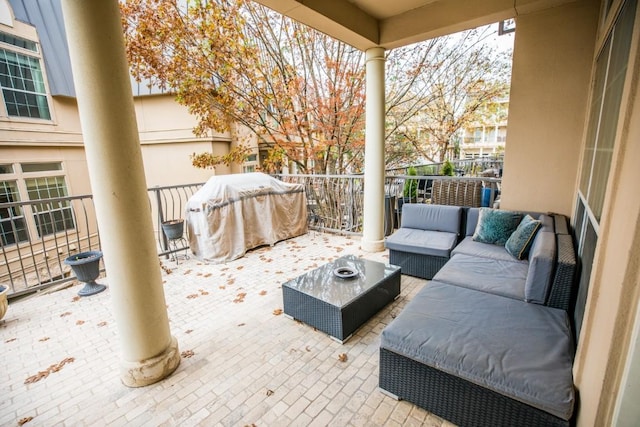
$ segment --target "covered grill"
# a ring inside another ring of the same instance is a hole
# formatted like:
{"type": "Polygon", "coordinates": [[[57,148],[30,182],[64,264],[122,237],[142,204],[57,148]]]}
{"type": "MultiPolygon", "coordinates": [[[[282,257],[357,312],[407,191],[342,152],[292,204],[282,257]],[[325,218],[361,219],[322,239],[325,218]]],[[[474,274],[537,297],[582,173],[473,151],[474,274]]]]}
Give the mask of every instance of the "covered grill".
{"type": "Polygon", "coordinates": [[[307,233],[307,209],[304,185],[285,183],[263,173],[247,173],[211,177],[204,186],[189,199],[186,206],[186,220],[190,246],[193,253],[198,259],[218,263],[236,259],[244,255],[246,251],[263,245],[272,245],[279,241],[307,233]]]}

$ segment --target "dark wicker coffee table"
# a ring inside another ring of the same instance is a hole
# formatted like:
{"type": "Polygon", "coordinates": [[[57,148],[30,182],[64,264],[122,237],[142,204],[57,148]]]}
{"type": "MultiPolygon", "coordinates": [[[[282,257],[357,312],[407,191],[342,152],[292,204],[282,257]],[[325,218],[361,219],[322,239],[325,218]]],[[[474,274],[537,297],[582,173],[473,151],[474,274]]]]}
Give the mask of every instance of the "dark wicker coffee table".
{"type": "Polygon", "coordinates": [[[400,290],[400,267],[362,259],[349,254],[283,284],[284,314],[290,317],[299,320],[324,332],[343,343],[363,324],[382,308],[399,296],[400,290]],[[341,278],[334,274],[335,269],[344,270],[345,267],[355,272],[355,276],[350,278],[341,278]]]}

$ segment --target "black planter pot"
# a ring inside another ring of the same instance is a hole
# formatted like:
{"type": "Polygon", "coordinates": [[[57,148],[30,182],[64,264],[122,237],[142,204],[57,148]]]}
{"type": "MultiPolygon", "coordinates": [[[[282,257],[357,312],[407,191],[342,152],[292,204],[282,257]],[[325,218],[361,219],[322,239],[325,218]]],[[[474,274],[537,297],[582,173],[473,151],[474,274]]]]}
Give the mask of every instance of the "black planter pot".
{"type": "Polygon", "coordinates": [[[98,284],[94,281],[99,277],[99,270],[100,260],[103,255],[101,251],[87,251],[67,257],[64,262],[71,267],[75,275],[78,280],[85,283],[85,285],[78,293],[79,296],[87,296],[96,294],[105,290],[107,286],[98,284]]]}
{"type": "Polygon", "coordinates": [[[176,219],[178,220],[173,220],[162,222],[161,226],[166,237],[170,240],[178,239],[182,238],[184,230],[184,220],[180,219],[176,219]]]}

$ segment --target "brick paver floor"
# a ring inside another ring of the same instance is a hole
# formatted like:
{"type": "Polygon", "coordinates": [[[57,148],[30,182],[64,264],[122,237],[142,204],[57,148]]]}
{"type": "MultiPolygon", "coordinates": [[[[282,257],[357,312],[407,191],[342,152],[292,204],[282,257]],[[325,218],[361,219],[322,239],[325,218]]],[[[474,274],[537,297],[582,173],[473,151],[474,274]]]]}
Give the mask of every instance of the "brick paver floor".
{"type": "MultiPolygon", "coordinates": [[[[402,276],[400,298],[386,307],[362,327],[343,345],[311,327],[277,314],[282,307],[281,283],[342,255],[352,254],[383,262],[387,262],[387,252],[368,254],[359,250],[359,239],[313,232],[303,236],[249,252],[245,257],[225,264],[206,264],[194,259],[163,262],[168,271],[163,272],[164,288],[172,334],[177,338],[182,356],[181,364],[171,376],[156,384],[141,388],[126,388],[119,380],[119,334],[111,310],[110,290],[85,298],[76,298],[80,284],[10,302],[9,310],[0,324],[0,426],[104,425],[151,426],[171,425],[276,426],[342,426],[403,425],[446,426],[450,424],[409,403],[392,399],[378,391],[378,353],[380,332],[426,281],[402,276]]],[[[108,277],[97,281],[109,285],[108,277]]]]}

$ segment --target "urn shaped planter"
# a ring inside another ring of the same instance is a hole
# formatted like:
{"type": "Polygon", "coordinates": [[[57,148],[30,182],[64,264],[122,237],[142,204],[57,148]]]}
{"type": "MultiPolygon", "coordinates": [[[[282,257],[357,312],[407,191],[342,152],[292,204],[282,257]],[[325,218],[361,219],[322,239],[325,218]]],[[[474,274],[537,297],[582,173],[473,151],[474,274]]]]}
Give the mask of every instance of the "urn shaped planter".
{"type": "Polygon", "coordinates": [[[175,219],[177,220],[173,220],[162,222],[161,225],[164,233],[169,240],[173,240],[182,238],[184,230],[184,220],[180,219],[175,219]]]}
{"type": "Polygon", "coordinates": [[[78,296],[87,296],[96,294],[105,290],[107,286],[98,284],[94,281],[99,277],[99,270],[100,260],[103,255],[101,251],[88,251],[69,256],[64,260],[65,264],[71,266],[76,277],[80,282],[85,282],[85,286],[78,292],[78,296]]]}
{"type": "Polygon", "coordinates": [[[7,300],[8,287],[1,285],[0,286],[0,320],[3,318],[6,313],[8,309],[8,298],[7,300]]]}

